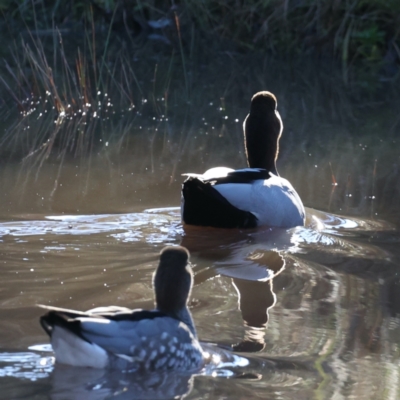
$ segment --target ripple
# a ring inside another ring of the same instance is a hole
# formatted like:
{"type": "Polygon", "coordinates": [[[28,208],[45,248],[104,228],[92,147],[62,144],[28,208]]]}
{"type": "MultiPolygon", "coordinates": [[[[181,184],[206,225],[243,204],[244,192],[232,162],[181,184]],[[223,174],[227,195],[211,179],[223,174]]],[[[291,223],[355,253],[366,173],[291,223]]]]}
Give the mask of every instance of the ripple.
{"type": "Polygon", "coordinates": [[[54,363],[54,357],[44,357],[38,354],[27,352],[19,352],[13,353],[9,352],[0,353],[0,377],[12,377],[22,379],[27,379],[33,381],[40,379],[47,378],[53,369],[54,363]]]}
{"type": "MultiPolygon", "coordinates": [[[[108,235],[124,242],[132,242],[145,240],[150,243],[156,243],[171,242],[175,240],[178,235],[182,233],[179,214],[179,208],[156,209],[149,209],[142,213],[124,214],[75,215],[61,215],[45,216],[43,220],[36,220],[14,221],[0,223],[0,237],[8,235],[14,237],[56,235],[89,235],[106,233],[108,235]]],[[[57,250],[63,250],[60,246],[57,250]]]]}
{"type": "Polygon", "coordinates": [[[380,220],[374,220],[365,218],[347,217],[328,213],[313,209],[307,209],[307,226],[315,227],[318,222],[320,227],[323,227],[324,231],[328,231],[331,233],[338,233],[342,230],[347,231],[369,231],[392,230],[396,228],[388,222],[380,220]]]}

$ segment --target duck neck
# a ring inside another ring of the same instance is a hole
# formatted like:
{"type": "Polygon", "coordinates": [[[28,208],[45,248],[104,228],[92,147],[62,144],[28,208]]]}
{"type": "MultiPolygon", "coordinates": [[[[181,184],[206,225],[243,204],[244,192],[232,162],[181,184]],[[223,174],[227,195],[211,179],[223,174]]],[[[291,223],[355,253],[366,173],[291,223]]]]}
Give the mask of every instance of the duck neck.
{"type": "Polygon", "coordinates": [[[192,316],[187,306],[183,307],[178,310],[171,313],[171,317],[172,317],[181,321],[187,325],[195,338],[197,339],[197,334],[192,317],[192,316]]]}
{"type": "MultiPolygon", "coordinates": [[[[251,168],[260,168],[265,169],[270,172],[276,175],[279,175],[276,165],[276,161],[278,149],[277,143],[271,143],[266,145],[268,150],[263,152],[264,154],[258,156],[258,158],[256,153],[253,157],[248,155],[248,166],[251,168]]],[[[263,144],[260,144],[260,148],[261,146],[263,144]]]]}
{"type": "Polygon", "coordinates": [[[279,151],[279,139],[281,135],[282,127],[282,123],[278,112],[273,112],[261,114],[252,110],[245,122],[245,146],[248,164],[249,168],[262,168],[279,176],[276,166],[276,162],[279,151]]]}

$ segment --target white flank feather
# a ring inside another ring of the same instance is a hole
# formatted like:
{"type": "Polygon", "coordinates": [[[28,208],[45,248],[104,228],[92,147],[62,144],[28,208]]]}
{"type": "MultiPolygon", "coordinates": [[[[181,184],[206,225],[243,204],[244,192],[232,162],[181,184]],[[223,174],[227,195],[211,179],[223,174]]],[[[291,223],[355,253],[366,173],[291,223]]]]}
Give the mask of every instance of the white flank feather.
{"type": "Polygon", "coordinates": [[[109,359],[106,351],[96,344],[87,342],[69,331],[58,326],[54,326],[51,338],[52,347],[56,357],[57,362],[78,367],[104,368],[108,365],[109,359]]]}
{"type": "Polygon", "coordinates": [[[285,179],[271,174],[271,178],[264,180],[257,180],[250,183],[246,183],[218,184],[213,187],[234,206],[242,210],[251,212],[257,217],[259,226],[265,225],[272,226],[289,227],[297,225],[303,225],[304,221],[305,213],[303,205],[298,195],[290,183],[285,179]]]}

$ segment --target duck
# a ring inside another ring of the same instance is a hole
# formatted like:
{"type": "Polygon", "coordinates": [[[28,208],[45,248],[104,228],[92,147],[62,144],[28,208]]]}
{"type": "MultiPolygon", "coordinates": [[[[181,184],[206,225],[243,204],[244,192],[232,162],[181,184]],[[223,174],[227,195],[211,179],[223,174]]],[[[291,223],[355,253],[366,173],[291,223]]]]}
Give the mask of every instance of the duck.
{"type": "Polygon", "coordinates": [[[190,255],[186,248],[179,246],[168,246],[161,251],[158,265],[153,276],[153,285],[155,297],[155,310],[130,309],[116,306],[100,307],[84,312],[43,305],[38,306],[48,311],[40,319],[40,324],[49,336],[55,356],[56,363],[77,367],[108,368],[149,371],[189,371],[202,369],[205,355],[199,342],[192,316],[188,308],[188,301],[193,284],[193,274],[189,260],[190,255]]]}
{"type": "Polygon", "coordinates": [[[181,196],[181,221],[186,225],[208,226],[218,228],[255,228],[261,226],[288,228],[305,225],[305,210],[300,197],[290,182],[279,175],[276,165],[279,151],[279,142],[283,129],[282,121],[277,108],[277,100],[274,94],[268,91],[260,91],[253,95],[251,100],[250,111],[243,123],[245,151],[248,167],[236,170],[226,167],[218,167],[207,170],[204,174],[186,173],[187,179],[183,182],[181,196]]]}

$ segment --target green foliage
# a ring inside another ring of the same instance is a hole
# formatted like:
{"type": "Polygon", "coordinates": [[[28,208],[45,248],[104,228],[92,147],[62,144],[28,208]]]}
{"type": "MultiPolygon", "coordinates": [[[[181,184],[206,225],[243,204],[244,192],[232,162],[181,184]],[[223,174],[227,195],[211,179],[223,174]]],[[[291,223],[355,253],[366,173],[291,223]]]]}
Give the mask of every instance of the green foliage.
{"type": "Polygon", "coordinates": [[[30,29],[49,29],[54,26],[81,26],[82,22],[92,24],[107,31],[109,24],[112,31],[124,32],[132,40],[152,30],[149,24],[162,18],[170,21],[170,29],[178,24],[183,43],[195,32],[210,45],[223,45],[242,52],[250,51],[271,52],[278,54],[306,54],[313,53],[324,57],[329,56],[341,60],[345,68],[352,64],[377,65],[383,62],[387,52],[396,54],[396,47],[400,48],[400,1],[395,0],[179,0],[168,2],[164,0],[77,0],[69,2],[58,0],[14,0],[0,0],[0,8],[8,25],[10,20],[16,28],[22,23],[30,29]]]}
{"type": "Polygon", "coordinates": [[[376,62],[382,60],[382,54],[381,50],[384,43],[384,32],[379,30],[378,26],[373,25],[357,31],[352,34],[354,41],[354,45],[357,53],[363,60],[367,61],[376,62]]]}

